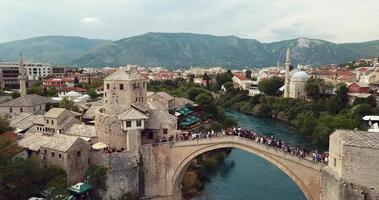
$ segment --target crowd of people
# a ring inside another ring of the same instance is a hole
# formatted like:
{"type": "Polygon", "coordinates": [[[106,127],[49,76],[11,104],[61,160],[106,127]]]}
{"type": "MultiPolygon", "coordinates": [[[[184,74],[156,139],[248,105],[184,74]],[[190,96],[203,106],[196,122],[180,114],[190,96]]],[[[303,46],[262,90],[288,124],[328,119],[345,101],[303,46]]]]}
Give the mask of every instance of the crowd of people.
{"type": "Polygon", "coordinates": [[[301,147],[298,145],[291,144],[283,140],[274,138],[273,136],[268,136],[260,135],[255,132],[251,130],[240,128],[229,128],[231,129],[226,129],[219,132],[213,131],[209,131],[205,133],[186,133],[178,134],[174,137],[172,136],[168,138],[164,137],[159,138],[157,142],[178,141],[191,140],[203,138],[207,138],[229,136],[237,136],[249,139],[258,143],[264,144],[271,147],[279,149],[285,152],[302,158],[309,159],[313,160],[315,162],[327,164],[328,162],[328,152],[321,152],[317,150],[311,151],[309,149],[301,147]]]}

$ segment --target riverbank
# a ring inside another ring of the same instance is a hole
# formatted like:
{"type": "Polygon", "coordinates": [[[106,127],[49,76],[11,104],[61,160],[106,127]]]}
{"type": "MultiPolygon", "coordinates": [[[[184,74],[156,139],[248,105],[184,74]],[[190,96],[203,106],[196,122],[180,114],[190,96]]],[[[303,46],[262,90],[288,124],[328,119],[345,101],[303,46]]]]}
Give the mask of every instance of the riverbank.
{"type": "Polygon", "coordinates": [[[182,196],[184,200],[188,200],[196,196],[199,196],[204,188],[205,184],[206,184],[211,180],[212,172],[214,172],[220,164],[224,162],[225,158],[227,158],[231,151],[230,147],[224,149],[220,149],[208,152],[201,155],[197,157],[190,163],[188,168],[183,178],[182,185],[182,196]]]}

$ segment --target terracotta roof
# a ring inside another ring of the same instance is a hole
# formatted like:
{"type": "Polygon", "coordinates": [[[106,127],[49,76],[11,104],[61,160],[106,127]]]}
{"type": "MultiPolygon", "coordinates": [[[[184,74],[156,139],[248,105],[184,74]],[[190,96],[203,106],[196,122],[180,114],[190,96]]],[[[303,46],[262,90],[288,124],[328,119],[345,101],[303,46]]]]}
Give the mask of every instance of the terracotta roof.
{"type": "Polygon", "coordinates": [[[80,92],[85,92],[88,90],[78,87],[63,87],[59,89],[58,92],[67,92],[71,91],[80,92]]]}
{"type": "Polygon", "coordinates": [[[22,96],[12,100],[0,104],[0,107],[25,107],[34,106],[38,105],[45,104],[52,102],[49,98],[41,96],[35,94],[32,94],[28,95],[22,96]]]}
{"type": "Polygon", "coordinates": [[[0,135],[0,136],[9,140],[16,140],[17,138],[17,134],[13,131],[7,131],[1,134],[0,135]]]}

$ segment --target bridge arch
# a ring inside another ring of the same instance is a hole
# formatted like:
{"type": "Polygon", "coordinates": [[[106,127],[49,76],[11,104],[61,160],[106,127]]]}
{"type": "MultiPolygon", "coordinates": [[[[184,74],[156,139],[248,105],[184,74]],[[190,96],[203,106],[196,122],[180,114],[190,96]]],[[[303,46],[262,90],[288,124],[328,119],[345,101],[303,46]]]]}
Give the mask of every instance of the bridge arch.
{"type": "Polygon", "coordinates": [[[293,162],[276,155],[271,152],[272,150],[280,154],[286,154],[280,150],[274,149],[258,143],[255,143],[255,145],[247,144],[244,138],[238,138],[237,140],[233,138],[233,140],[221,142],[214,143],[210,143],[206,145],[201,145],[197,148],[193,148],[192,151],[187,151],[188,153],[185,157],[181,159],[181,160],[173,171],[173,174],[171,180],[172,186],[170,194],[177,194],[181,193],[181,188],[180,186],[184,175],[191,161],[198,156],[202,154],[213,150],[225,148],[235,148],[243,150],[258,156],[268,161],[276,166],[290,177],[296,184],[304,194],[308,200],[316,200],[320,199],[320,195],[319,190],[320,185],[316,182],[313,186],[317,188],[311,188],[308,181],[305,180],[309,177],[304,177],[302,173],[303,172],[308,170],[315,171],[317,175],[316,179],[320,177],[319,172],[320,168],[313,163],[297,157],[287,154],[287,156],[296,161],[300,160],[301,161],[310,162],[305,165],[299,164],[303,167],[308,169],[303,169],[295,168],[295,170],[293,165],[289,166],[289,163],[296,165],[300,165],[297,163],[290,163],[293,162]],[[261,148],[256,148],[256,146],[264,147],[263,151],[261,148]]]}
{"type": "Polygon", "coordinates": [[[185,172],[191,160],[203,153],[222,148],[237,148],[254,154],[270,162],[276,166],[289,176],[298,186],[308,200],[320,200],[321,172],[322,166],[311,161],[286,153],[279,149],[270,147],[242,137],[234,136],[228,136],[226,137],[220,137],[164,143],[156,144],[144,145],[141,152],[144,159],[144,192],[145,199],[156,199],[173,200],[181,199],[181,182],[185,172]]]}

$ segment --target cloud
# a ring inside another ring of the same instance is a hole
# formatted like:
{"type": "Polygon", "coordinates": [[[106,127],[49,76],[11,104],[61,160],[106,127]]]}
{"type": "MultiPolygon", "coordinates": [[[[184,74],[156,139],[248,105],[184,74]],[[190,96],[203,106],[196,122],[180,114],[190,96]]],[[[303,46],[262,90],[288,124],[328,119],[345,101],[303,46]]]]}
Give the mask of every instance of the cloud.
{"type": "Polygon", "coordinates": [[[104,23],[100,18],[94,17],[84,17],[80,19],[80,22],[88,24],[104,24],[104,23]]]}

